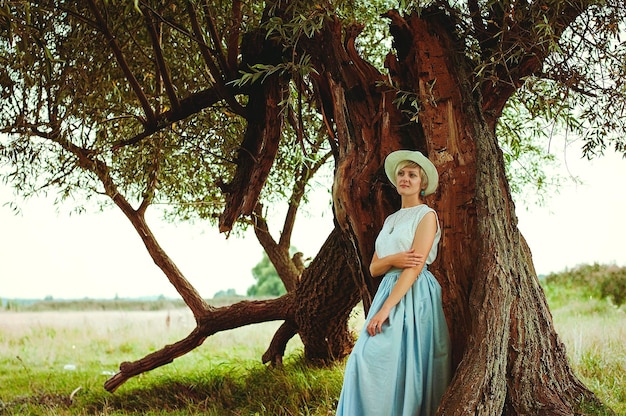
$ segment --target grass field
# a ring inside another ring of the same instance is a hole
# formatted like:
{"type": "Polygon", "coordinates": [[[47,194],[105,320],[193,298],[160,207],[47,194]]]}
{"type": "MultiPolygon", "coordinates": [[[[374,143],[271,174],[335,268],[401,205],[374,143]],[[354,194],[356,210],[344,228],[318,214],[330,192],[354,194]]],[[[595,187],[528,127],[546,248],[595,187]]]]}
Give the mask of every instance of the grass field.
{"type": "MultiPolygon", "coordinates": [[[[103,389],[103,384],[117,369],[122,361],[132,361],[186,336],[195,324],[191,315],[185,308],[157,311],[102,311],[0,312],[0,414],[17,415],[128,415],[326,415],[333,414],[342,381],[342,364],[324,368],[310,368],[301,361],[301,343],[296,337],[289,343],[284,368],[270,369],[261,364],[260,359],[279,323],[266,323],[217,334],[207,339],[201,347],[165,366],[131,379],[111,395],[103,389]]],[[[566,345],[575,370],[584,383],[620,415],[626,415],[626,322],[623,308],[616,308],[606,301],[592,299],[564,302],[552,311],[556,327],[566,345]]]]}
{"type": "Polygon", "coordinates": [[[297,414],[326,415],[335,405],[334,401],[341,387],[342,375],[340,366],[314,369],[305,366],[301,359],[299,339],[295,338],[289,344],[284,369],[269,369],[260,363],[260,358],[280,323],[264,323],[217,334],[207,339],[201,347],[165,366],[131,379],[111,395],[103,389],[103,384],[118,368],[122,361],[134,360],[186,336],[194,324],[192,315],[184,308],[170,311],[50,312],[0,312],[0,414],[49,415],[121,415],[136,414],[159,415],[280,415],[297,414]]]}

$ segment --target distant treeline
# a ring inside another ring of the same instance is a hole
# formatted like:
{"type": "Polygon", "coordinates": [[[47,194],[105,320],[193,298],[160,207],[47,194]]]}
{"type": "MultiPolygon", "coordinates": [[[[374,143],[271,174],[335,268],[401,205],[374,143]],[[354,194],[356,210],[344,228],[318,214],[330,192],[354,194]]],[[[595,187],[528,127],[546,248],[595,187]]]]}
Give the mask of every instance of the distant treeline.
{"type": "MultiPolygon", "coordinates": [[[[0,299],[3,310],[25,312],[30,311],[34,312],[47,311],[83,311],[87,310],[98,311],[113,311],[118,310],[141,311],[152,311],[185,308],[186,306],[182,299],[168,298],[162,296],[157,297],[134,298],[96,299],[87,298],[79,299],[55,299],[47,298],[42,300],[30,299],[0,299]]],[[[233,296],[220,296],[207,300],[212,306],[221,306],[231,304],[240,300],[244,299],[244,297],[235,295],[233,296]]]]}
{"type": "MultiPolygon", "coordinates": [[[[617,307],[626,304],[626,267],[619,267],[615,265],[594,265],[580,265],[562,272],[541,276],[541,284],[544,288],[552,305],[559,305],[575,298],[584,299],[605,299],[617,307]]],[[[126,310],[149,311],[173,309],[187,307],[182,299],[167,298],[163,296],[159,297],[126,299],[121,298],[109,299],[92,299],[88,298],[80,299],[56,300],[49,297],[43,300],[23,299],[0,299],[3,310],[14,311],[49,311],[72,310],[126,310]]],[[[215,293],[215,297],[207,300],[212,306],[225,306],[250,297],[239,296],[232,290],[215,293]]]]}

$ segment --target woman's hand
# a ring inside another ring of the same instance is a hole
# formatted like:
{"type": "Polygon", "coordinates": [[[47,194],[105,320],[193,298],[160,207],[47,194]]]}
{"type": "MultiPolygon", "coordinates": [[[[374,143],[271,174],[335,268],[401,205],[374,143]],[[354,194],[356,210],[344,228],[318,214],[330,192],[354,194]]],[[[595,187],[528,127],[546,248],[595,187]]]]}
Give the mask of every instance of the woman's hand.
{"type": "Polygon", "coordinates": [[[424,255],[422,254],[416,253],[413,248],[403,252],[395,253],[393,261],[393,266],[402,269],[416,267],[424,264],[424,255]]]}
{"type": "Polygon", "coordinates": [[[380,308],[382,309],[372,317],[368,323],[367,327],[367,331],[370,336],[374,336],[378,333],[382,333],[382,326],[388,319],[390,311],[385,308],[380,308]]]}
{"type": "Polygon", "coordinates": [[[416,252],[413,248],[406,251],[397,253],[381,258],[379,258],[375,252],[370,266],[370,273],[374,276],[381,276],[392,268],[406,269],[407,268],[417,267],[424,264],[425,260],[425,255],[416,252]]]}

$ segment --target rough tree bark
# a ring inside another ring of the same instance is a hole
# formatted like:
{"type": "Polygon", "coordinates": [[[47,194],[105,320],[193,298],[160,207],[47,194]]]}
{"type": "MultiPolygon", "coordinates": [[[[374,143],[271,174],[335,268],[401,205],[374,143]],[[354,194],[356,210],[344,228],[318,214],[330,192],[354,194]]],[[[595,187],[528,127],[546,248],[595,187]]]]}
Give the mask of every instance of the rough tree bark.
{"type": "MultiPolygon", "coordinates": [[[[262,357],[263,363],[281,364],[287,342],[298,333],[305,347],[305,357],[312,361],[325,362],[348,355],[353,343],[353,338],[348,327],[348,321],[352,310],[360,300],[355,280],[351,278],[352,274],[349,265],[356,261],[349,256],[355,252],[345,248],[339,232],[335,228],[331,233],[313,262],[306,268],[295,265],[298,252],[293,258],[289,258],[289,236],[295,218],[288,213],[283,228],[283,232],[278,243],[272,238],[266,222],[260,217],[255,218],[255,233],[275,267],[288,292],[294,294],[292,308],[294,315],[287,319],[275,334],[269,347],[262,357]]],[[[299,182],[291,199],[290,207],[299,203],[301,193],[305,182],[299,182]]]]}

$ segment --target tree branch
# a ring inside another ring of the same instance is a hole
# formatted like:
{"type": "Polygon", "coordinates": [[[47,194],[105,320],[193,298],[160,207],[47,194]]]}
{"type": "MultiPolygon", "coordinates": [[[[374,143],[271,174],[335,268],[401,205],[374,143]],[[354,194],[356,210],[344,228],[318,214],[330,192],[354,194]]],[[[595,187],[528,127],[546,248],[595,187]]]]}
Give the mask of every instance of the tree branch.
{"type": "Polygon", "coordinates": [[[174,109],[158,114],[155,125],[151,126],[147,126],[145,130],[129,139],[119,141],[112,146],[113,150],[130,145],[136,144],[155,133],[169,127],[176,122],[182,120],[215,104],[221,100],[221,98],[214,87],[193,94],[186,98],[180,101],[180,110],[176,112],[174,109]]]}
{"type": "Polygon", "coordinates": [[[210,50],[204,39],[198,20],[197,14],[192,2],[187,2],[187,9],[194,34],[204,61],[208,68],[214,80],[217,92],[231,107],[234,112],[245,117],[246,111],[239,103],[226,87],[224,83],[223,76],[213,60],[210,50]]]}
{"type": "Polygon", "coordinates": [[[577,5],[568,3],[562,3],[558,6],[547,6],[543,3],[527,3],[523,11],[521,9],[512,16],[513,11],[503,17],[506,21],[499,30],[503,31],[500,40],[490,49],[485,49],[482,62],[493,62],[493,76],[481,85],[483,101],[482,107],[490,127],[495,130],[495,124],[509,98],[523,83],[524,78],[534,74],[539,75],[544,61],[551,51],[552,39],[555,43],[563,32],[584,10],[577,5]],[[544,19],[549,22],[552,29],[549,35],[537,38],[529,36],[532,28],[538,24],[543,24],[544,19]],[[510,70],[506,64],[508,57],[513,55],[519,55],[516,59],[518,63],[514,70],[510,70]],[[517,16],[527,16],[523,20],[517,16]]]}
{"type": "Polygon", "coordinates": [[[219,226],[220,232],[229,231],[240,216],[252,214],[258,201],[259,195],[266,181],[278,151],[282,130],[283,119],[280,113],[280,103],[282,99],[282,89],[287,81],[282,78],[275,76],[267,79],[262,83],[253,85],[248,104],[248,123],[244,138],[237,155],[237,168],[232,180],[228,185],[228,191],[226,197],[226,206],[219,220],[219,226]]]}
{"type": "Polygon", "coordinates": [[[149,102],[138,81],[132,72],[125,58],[123,53],[114,36],[109,29],[105,20],[95,3],[94,0],[88,0],[89,5],[98,24],[98,28],[108,41],[117,61],[125,75],[140,102],[146,117],[146,122],[147,126],[154,126],[156,123],[156,118],[153,110],[149,102]]]}
{"type": "Polygon", "coordinates": [[[277,272],[288,293],[293,292],[296,288],[297,282],[300,276],[300,272],[291,260],[289,256],[289,245],[285,246],[278,244],[271,235],[268,225],[262,213],[262,206],[258,203],[255,208],[255,215],[253,216],[254,226],[254,231],[257,238],[277,272]]]}
{"type": "Polygon", "coordinates": [[[240,31],[242,20],[241,0],[232,0],[232,21],[230,27],[231,29],[228,38],[228,51],[227,49],[228,56],[227,60],[228,62],[229,78],[234,79],[237,75],[238,60],[239,52],[239,45],[240,31]]]}
{"type": "Polygon", "coordinates": [[[130,378],[169,363],[199,346],[203,343],[206,338],[218,332],[236,328],[251,324],[292,318],[293,314],[292,306],[293,300],[289,293],[279,298],[261,301],[243,301],[229,306],[209,309],[196,319],[198,323],[195,329],[184,339],[161,349],[133,362],[123,362],[120,366],[120,371],[104,383],[104,387],[108,392],[113,392],[130,378]]]}
{"type": "MultiPolygon", "coordinates": [[[[292,233],[295,223],[295,218],[302,199],[304,196],[306,187],[308,182],[328,159],[333,155],[329,152],[310,166],[304,164],[298,175],[297,179],[292,190],[291,196],[289,200],[289,207],[283,224],[283,228],[279,242],[279,246],[285,246],[289,247],[292,233]]],[[[319,141],[312,153],[316,153],[323,141],[319,141]]]]}
{"type": "Polygon", "coordinates": [[[157,32],[153,18],[152,20],[153,12],[142,6],[142,10],[155,55],[155,60],[171,105],[174,112],[180,111],[180,103],[171,79],[171,73],[167,64],[164,59],[160,36],[157,32]]]}
{"type": "Polygon", "coordinates": [[[157,145],[154,150],[154,155],[152,164],[150,166],[149,178],[144,195],[143,199],[136,212],[143,218],[148,207],[152,203],[158,183],[158,174],[161,163],[161,153],[163,141],[163,137],[160,136],[157,140],[157,145]]]}
{"type": "Polygon", "coordinates": [[[282,357],[284,356],[287,344],[290,339],[297,334],[297,325],[293,322],[287,319],[279,328],[274,335],[268,348],[262,357],[262,361],[264,364],[269,362],[274,366],[278,366],[282,364],[282,357]]]}
{"type": "Polygon", "coordinates": [[[207,28],[211,38],[212,44],[214,45],[215,51],[214,53],[218,63],[221,68],[223,74],[229,74],[229,67],[226,61],[223,50],[221,42],[222,40],[217,32],[214,20],[211,11],[210,6],[206,0],[203,3],[203,8],[205,16],[207,28]]]}

